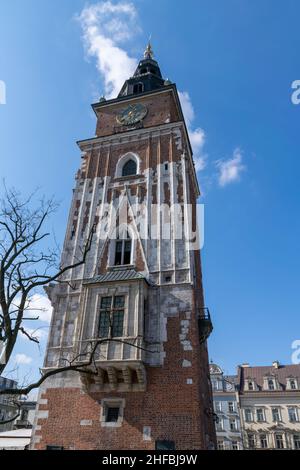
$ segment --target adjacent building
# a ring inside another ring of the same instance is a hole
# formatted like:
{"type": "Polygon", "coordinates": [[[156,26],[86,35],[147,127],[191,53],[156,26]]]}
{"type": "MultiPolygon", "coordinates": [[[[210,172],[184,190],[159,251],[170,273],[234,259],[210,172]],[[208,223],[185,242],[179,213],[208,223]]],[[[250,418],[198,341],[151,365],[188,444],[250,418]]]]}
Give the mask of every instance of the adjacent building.
{"type": "Polygon", "coordinates": [[[210,374],[213,393],[214,413],[214,420],[216,428],[217,440],[217,445],[219,450],[243,450],[241,425],[240,420],[240,415],[238,403],[238,397],[237,376],[226,376],[218,365],[211,363],[210,366],[210,374]]]}
{"type": "Polygon", "coordinates": [[[245,448],[250,449],[300,449],[300,365],[281,365],[276,361],[270,366],[259,366],[251,367],[247,364],[238,367],[239,402],[243,432],[243,437],[245,448]]]}

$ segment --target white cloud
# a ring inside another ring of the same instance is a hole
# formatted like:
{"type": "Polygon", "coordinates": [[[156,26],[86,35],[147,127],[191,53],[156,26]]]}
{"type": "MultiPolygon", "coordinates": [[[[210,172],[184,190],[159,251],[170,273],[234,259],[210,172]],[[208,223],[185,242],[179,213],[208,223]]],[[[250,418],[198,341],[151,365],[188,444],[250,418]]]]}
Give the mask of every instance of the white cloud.
{"type": "Polygon", "coordinates": [[[26,365],[31,363],[32,362],[32,358],[31,357],[26,355],[27,354],[20,353],[15,355],[15,362],[18,364],[26,365]]]}
{"type": "Polygon", "coordinates": [[[218,169],[218,179],[219,185],[223,187],[233,182],[240,181],[241,173],[246,170],[246,166],[242,162],[243,155],[240,149],[236,148],[233,153],[232,159],[224,160],[219,160],[215,163],[218,169]]]}
{"type": "Polygon", "coordinates": [[[83,40],[87,55],[96,58],[97,68],[101,75],[104,81],[105,95],[109,98],[113,98],[117,96],[125,80],[132,75],[137,65],[137,60],[129,56],[125,50],[119,47],[121,43],[125,42],[133,38],[140,29],[137,20],[137,12],[135,7],[132,3],[126,2],[113,3],[110,1],[105,1],[85,7],[77,18],[81,25],[83,32],[83,40]]]}
{"type": "Polygon", "coordinates": [[[195,114],[193,106],[188,92],[184,91],[185,92],[178,92],[179,96],[189,135],[194,155],[194,159],[196,171],[202,171],[206,165],[207,155],[203,153],[203,149],[205,142],[205,134],[204,130],[200,127],[193,129],[193,122],[195,118],[195,114]]]}

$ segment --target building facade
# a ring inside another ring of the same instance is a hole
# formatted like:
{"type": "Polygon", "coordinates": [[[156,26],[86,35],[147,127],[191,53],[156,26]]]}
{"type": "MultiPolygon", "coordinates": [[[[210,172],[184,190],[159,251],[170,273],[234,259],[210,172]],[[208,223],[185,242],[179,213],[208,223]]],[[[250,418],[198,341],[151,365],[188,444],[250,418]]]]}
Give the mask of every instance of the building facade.
{"type": "Polygon", "coordinates": [[[18,404],[20,408],[19,409],[19,415],[15,421],[14,420],[14,424],[13,428],[16,429],[22,429],[24,428],[29,429],[33,427],[34,420],[36,409],[36,402],[34,401],[29,401],[19,400],[18,404]]]}
{"type": "Polygon", "coordinates": [[[217,437],[217,445],[219,450],[243,450],[242,433],[240,419],[240,413],[238,401],[238,397],[237,376],[225,376],[222,370],[218,365],[211,363],[210,366],[210,375],[213,393],[214,413],[215,413],[214,418],[217,437]]]}
{"type": "Polygon", "coordinates": [[[246,449],[289,449],[300,450],[300,365],[280,365],[276,360],[272,366],[261,366],[251,367],[248,365],[239,366],[238,371],[239,393],[239,399],[243,432],[244,444],[246,449]]]}
{"type": "Polygon", "coordinates": [[[45,372],[65,365],[67,360],[82,366],[93,356],[82,372],[65,372],[48,380],[41,386],[31,448],[98,449],[212,449],[216,444],[206,340],[212,328],[209,313],[204,305],[199,247],[194,245],[188,231],[197,232],[196,203],[199,193],[189,140],[175,84],[164,80],[149,44],[133,76],[126,81],[117,99],[101,100],[92,106],[97,118],[96,137],[78,142],[82,155],[82,164],[77,174],[62,256],[62,265],[73,264],[80,256],[86,239],[93,231],[93,240],[86,262],[62,277],[59,284],[49,286],[46,290],[54,308],[44,367],[45,372]]]}

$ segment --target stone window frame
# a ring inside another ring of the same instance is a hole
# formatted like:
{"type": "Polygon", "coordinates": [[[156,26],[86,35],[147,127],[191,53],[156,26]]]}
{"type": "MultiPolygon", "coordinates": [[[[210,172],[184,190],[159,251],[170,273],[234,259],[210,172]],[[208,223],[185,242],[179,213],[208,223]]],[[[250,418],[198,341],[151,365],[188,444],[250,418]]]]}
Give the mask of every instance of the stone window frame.
{"type": "Polygon", "coordinates": [[[287,407],[288,417],[290,423],[299,423],[299,414],[298,407],[295,405],[291,405],[287,407]],[[291,419],[290,410],[294,410],[295,421],[291,419]]]}
{"type": "Polygon", "coordinates": [[[217,442],[217,449],[220,450],[225,450],[225,443],[223,439],[218,439],[217,442]]]}
{"type": "Polygon", "coordinates": [[[101,427],[121,427],[124,419],[125,399],[123,398],[105,398],[101,400],[101,406],[100,419],[101,427]],[[115,422],[107,422],[106,419],[107,413],[107,409],[111,407],[116,407],[118,406],[119,408],[119,416],[117,421],[115,422]]]}
{"type": "Polygon", "coordinates": [[[250,407],[248,407],[244,409],[244,418],[246,423],[249,423],[254,421],[253,416],[253,409],[250,407]],[[250,413],[250,419],[248,419],[247,413],[247,409],[250,413]]]}
{"type": "Polygon", "coordinates": [[[256,447],[256,437],[257,437],[255,433],[251,431],[249,432],[247,432],[247,444],[249,449],[255,449],[256,447]],[[251,442],[251,446],[250,444],[251,442]]]}
{"type": "Polygon", "coordinates": [[[280,406],[272,406],[271,408],[272,422],[282,422],[282,411],[280,406]],[[274,419],[273,410],[278,410],[278,418],[280,419],[276,420],[274,419]]]}
{"type": "Polygon", "coordinates": [[[229,418],[229,428],[231,432],[237,432],[239,430],[238,427],[238,423],[236,418],[229,418]]]}
{"type": "Polygon", "coordinates": [[[254,392],[252,391],[257,391],[257,386],[255,380],[252,378],[247,378],[246,380],[245,378],[245,383],[244,390],[247,391],[254,392]],[[251,383],[251,387],[249,386],[251,383]]]}
{"type": "Polygon", "coordinates": [[[300,450],[300,433],[296,432],[293,433],[293,438],[292,442],[293,446],[293,449],[298,450],[300,450]]]}
{"type": "Polygon", "coordinates": [[[225,429],[224,423],[224,419],[221,417],[219,417],[219,419],[217,423],[216,424],[216,431],[219,432],[223,432],[225,429]]]}
{"type": "Polygon", "coordinates": [[[277,378],[273,375],[265,375],[263,379],[263,390],[272,391],[280,390],[280,387],[277,378]],[[272,382],[272,386],[271,384],[272,382]]]}
{"type": "Polygon", "coordinates": [[[231,413],[236,413],[236,406],[234,401],[231,400],[227,402],[228,409],[228,413],[233,414],[231,413]]]}
{"type": "Polygon", "coordinates": [[[216,400],[215,402],[214,400],[215,407],[215,411],[218,412],[222,412],[222,401],[218,400],[216,400]]]}

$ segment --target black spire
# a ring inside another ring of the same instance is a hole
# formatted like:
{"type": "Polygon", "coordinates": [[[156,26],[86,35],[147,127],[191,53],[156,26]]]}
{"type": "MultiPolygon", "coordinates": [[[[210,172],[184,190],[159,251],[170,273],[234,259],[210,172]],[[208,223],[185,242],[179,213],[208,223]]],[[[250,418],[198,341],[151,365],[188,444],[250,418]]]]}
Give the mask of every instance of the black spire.
{"type": "Polygon", "coordinates": [[[160,69],[157,61],[153,59],[154,54],[153,53],[152,47],[149,40],[149,42],[144,53],[144,59],[140,60],[134,75],[125,82],[119,94],[119,97],[137,94],[154,90],[163,87],[165,82],[162,77],[160,69]]]}

